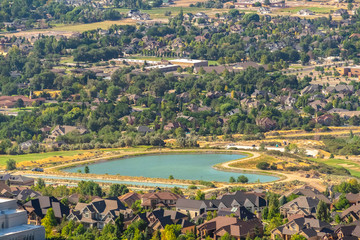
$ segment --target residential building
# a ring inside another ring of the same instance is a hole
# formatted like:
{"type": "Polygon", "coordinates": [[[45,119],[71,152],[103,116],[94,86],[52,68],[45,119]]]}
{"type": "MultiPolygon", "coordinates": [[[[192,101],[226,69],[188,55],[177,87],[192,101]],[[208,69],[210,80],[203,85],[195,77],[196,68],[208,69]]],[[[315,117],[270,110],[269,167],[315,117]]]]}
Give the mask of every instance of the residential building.
{"type": "Polygon", "coordinates": [[[78,133],[82,135],[88,132],[89,131],[85,128],[80,126],[68,126],[62,125],[64,126],[58,125],[51,131],[51,135],[48,137],[51,139],[55,139],[59,136],[62,136],[67,134],[71,132],[77,131],[78,133]]]}
{"type": "Polygon", "coordinates": [[[353,221],[360,220],[360,204],[355,204],[344,210],[340,215],[341,220],[346,222],[347,220],[348,222],[350,218],[353,221]]]}
{"type": "Polygon", "coordinates": [[[235,239],[246,238],[247,236],[254,237],[257,235],[261,235],[263,232],[263,226],[260,220],[256,218],[249,220],[245,221],[240,219],[236,217],[229,217],[219,216],[203,224],[197,226],[198,234],[202,239],[208,236],[214,239],[219,239],[227,233],[232,237],[237,238],[235,239]]]}
{"type": "Polygon", "coordinates": [[[0,174],[0,182],[4,182],[4,183],[8,182],[11,184],[9,185],[24,186],[30,186],[34,185],[34,180],[35,179],[24,176],[20,175],[2,174],[0,174]]]}
{"type": "Polygon", "coordinates": [[[198,216],[206,212],[207,206],[204,201],[195,200],[189,199],[183,199],[181,198],[177,200],[176,205],[176,210],[180,212],[185,214],[189,214],[191,218],[197,217],[198,216]]]}
{"type": "Polygon", "coordinates": [[[358,221],[356,222],[354,222],[347,225],[339,225],[335,227],[333,235],[328,238],[329,239],[360,239],[360,225],[358,221]]]}
{"type": "Polygon", "coordinates": [[[310,11],[312,10],[307,9],[303,9],[299,11],[298,10],[297,14],[303,16],[315,15],[314,14],[314,12],[310,11]]]}
{"type": "Polygon", "coordinates": [[[319,202],[319,200],[315,197],[313,197],[301,196],[287,203],[280,207],[280,213],[285,216],[288,217],[294,215],[301,215],[306,216],[314,214],[316,214],[316,208],[319,202]]]}
{"type": "Polygon", "coordinates": [[[329,205],[331,204],[331,202],[329,198],[328,198],[319,191],[316,189],[306,185],[302,187],[294,190],[287,194],[286,195],[286,196],[290,196],[292,194],[303,196],[311,197],[312,198],[317,198],[320,202],[320,200],[324,202],[329,205]]]}
{"type": "Polygon", "coordinates": [[[337,72],[338,71],[340,75],[352,77],[352,76],[356,76],[356,77],[360,76],[360,66],[354,65],[355,66],[351,66],[341,67],[337,68],[337,72]]]}
{"type": "Polygon", "coordinates": [[[162,208],[172,208],[176,206],[176,203],[178,199],[183,198],[183,197],[177,194],[170,192],[162,191],[164,192],[153,192],[147,193],[142,195],[141,200],[141,206],[142,206],[146,209],[154,209],[159,207],[162,208]]]}
{"type": "Polygon", "coordinates": [[[30,239],[37,240],[45,240],[45,230],[43,226],[35,226],[27,224],[27,216],[26,211],[17,209],[17,201],[14,199],[0,198],[0,239],[3,240],[15,240],[13,239],[20,240],[30,239]]]}
{"type": "Polygon", "coordinates": [[[258,13],[263,14],[267,14],[271,13],[271,11],[269,7],[261,7],[258,9],[258,13]]]}
{"type": "Polygon", "coordinates": [[[297,234],[303,236],[307,239],[319,240],[326,235],[333,232],[329,223],[323,222],[313,217],[301,217],[293,220],[271,231],[271,239],[275,240],[280,238],[285,240],[289,240],[293,235],[297,234]]]}
{"type": "Polygon", "coordinates": [[[138,214],[132,221],[133,222],[137,221],[141,219],[145,222],[147,223],[149,229],[153,230],[151,231],[163,230],[167,224],[168,225],[177,224],[183,226],[183,230],[182,230],[184,233],[188,231],[195,232],[195,224],[190,222],[189,223],[189,219],[188,215],[186,215],[180,212],[171,210],[162,209],[158,208],[159,209],[156,209],[151,212],[147,212],[138,214]]]}
{"type": "Polygon", "coordinates": [[[116,218],[121,214],[123,214],[125,223],[132,220],[134,216],[131,209],[126,209],[125,207],[118,198],[111,198],[105,199],[97,198],[91,202],[87,204],[88,203],[78,203],[66,219],[82,223],[86,228],[93,227],[101,229],[108,223],[115,223],[116,218]]]}
{"type": "Polygon", "coordinates": [[[248,192],[236,191],[238,192],[227,194],[226,194],[218,198],[218,200],[220,200],[218,207],[219,210],[224,209],[228,209],[241,207],[242,206],[249,210],[249,211],[253,213],[256,211],[257,213],[261,213],[263,210],[267,205],[267,201],[262,197],[254,193],[248,192]]]}
{"type": "Polygon", "coordinates": [[[349,13],[348,12],[346,9],[338,9],[334,11],[333,15],[336,16],[342,16],[349,13]]]}
{"type": "Polygon", "coordinates": [[[69,207],[62,204],[59,200],[54,197],[42,196],[40,196],[35,199],[33,199],[27,202],[23,205],[24,209],[27,211],[28,217],[28,223],[32,225],[41,225],[41,221],[45,216],[47,212],[47,210],[51,208],[53,209],[56,220],[60,223],[62,219],[68,215],[69,213],[69,207]]]}
{"type": "Polygon", "coordinates": [[[33,99],[20,95],[18,96],[0,96],[0,107],[7,108],[14,108],[19,100],[21,99],[25,107],[31,107],[34,102],[35,102],[38,104],[44,103],[46,99],[44,98],[39,98],[33,99]]]}
{"type": "Polygon", "coordinates": [[[138,126],[137,131],[141,133],[155,132],[153,131],[155,130],[148,128],[150,127],[144,126],[138,126]]]}
{"type": "Polygon", "coordinates": [[[360,195],[359,193],[355,194],[352,193],[348,193],[345,195],[347,200],[348,200],[350,205],[355,205],[360,203],[360,195]]]}
{"type": "Polygon", "coordinates": [[[128,193],[127,193],[123,195],[118,197],[121,202],[125,205],[129,207],[131,207],[136,201],[140,201],[141,199],[141,195],[135,192],[130,192],[128,193]]]}

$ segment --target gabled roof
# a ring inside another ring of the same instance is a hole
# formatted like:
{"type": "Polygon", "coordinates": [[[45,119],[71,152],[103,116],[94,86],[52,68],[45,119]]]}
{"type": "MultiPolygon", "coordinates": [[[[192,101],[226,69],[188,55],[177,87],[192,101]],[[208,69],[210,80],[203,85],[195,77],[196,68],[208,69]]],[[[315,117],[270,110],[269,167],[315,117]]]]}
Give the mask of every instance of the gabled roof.
{"type": "Polygon", "coordinates": [[[226,206],[226,208],[231,208],[233,203],[238,203],[243,206],[246,202],[250,203],[256,207],[265,207],[267,203],[266,204],[266,200],[259,196],[258,196],[254,193],[248,193],[240,191],[238,191],[232,194],[228,194],[224,195],[219,198],[220,202],[226,206]]]}
{"type": "Polygon", "coordinates": [[[181,198],[177,200],[176,204],[176,208],[177,208],[185,210],[198,210],[203,209],[207,207],[204,201],[195,200],[189,199],[183,199],[181,198]]]}
{"type": "Polygon", "coordinates": [[[150,199],[167,200],[176,200],[180,198],[181,198],[181,196],[177,194],[175,194],[171,192],[167,192],[163,191],[165,192],[157,192],[149,193],[142,195],[142,199],[150,199]]]}
{"type": "Polygon", "coordinates": [[[360,211],[360,204],[357,204],[353,205],[346,209],[341,213],[341,218],[345,217],[346,216],[352,212],[356,214],[357,213],[360,211]]]}
{"type": "Polygon", "coordinates": [[[69,213],[69,208],[61,203],[60,204],[59,200],[54,197],[42,196],[38,197],[38,198],[31,200],[24,204],[25,209],[33,209],[33,213],[34,211],[38,216],[42,218],[46,213],[49,208],[52,208],[54,212],[56,218],[61,218],[65,215],[66,217],[69,213]]]}
{"type": "Polygon", "coordinates": [[[111,211],[117,211],[124,210],[126,209],[119,199],[115,198],[101,199],[100,198],[93,200],[91,203],[87,204],[83,203],[79,203],[76,205],[75,210],[82,211],[83,209],[87,208],[90,210],[88,211],[106,214],[111,211]]]}
{"type": "Polygon", "coordinates": [[[218,216],[229,216],[233,214],[237,217],[243,220],[249,220],[255,218],[256,218],[255,214],[251,212],[245,207],[241,206],[242,207],[231,209],[224,209],[218,210],[217,215],[218,216]]]}
{"type": "Polygon", "coordinates": [[[287,203],[280,207],[281,208],[285,208],[285,209],[289,208],[293,205],[295,204],[300,208],[313,208],[318,206],[319,201],[317,198],[313,198],[304,196],[301,196],[287,203]]]}

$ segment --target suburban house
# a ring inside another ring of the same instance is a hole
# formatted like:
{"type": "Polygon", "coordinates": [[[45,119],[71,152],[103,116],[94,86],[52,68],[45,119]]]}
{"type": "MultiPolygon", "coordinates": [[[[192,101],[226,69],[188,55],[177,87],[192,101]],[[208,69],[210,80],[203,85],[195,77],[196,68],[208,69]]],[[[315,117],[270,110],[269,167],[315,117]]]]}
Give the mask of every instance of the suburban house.
{"type": "Polygon", "coordinates": [[[150,132],[154,132],[154,130],[149,128],[150,127],[144,126],[138,126],[137,131],[140,133],[144,133],[145,134],[150,132]]]}
{"type": "Polygon", "coordinates": [[[49,135],[49,138],[55,140],[58,136],[62,136],[74,131],[80,132],[78,133],[82,135],[84,134],[88,132],[89,131],[85,128],[80,126],[68,126],[62,125],[64,126],[58,125],[51,131],[51,135],[49,135]]]}
{"type": "Polygon", "coordinates": [[[123,195],[118,197],[121,202],[126,206],[131,207],[136,201],[140,201],[141,199],[141,195],[135,192],[131,192],[127,193],[123,195]]]}
{"type": "Polygon", "coordinates": [[[292,194],[309,197],[313,198],[317,198],[317,199],[322,201],[329,205],[331,204],[331,203],[330,199],[329,199],[319,191],[317,189],[307,186],[303,186],[303,187],[296,189],[285,195],[288,197],[292,194]]]}
{"type": "Polygon", "coordinates": [[[240,207],[238,207],[230,209],[226,209],[218,210],[217,215],[218,216],[234,216],[239,218],[240,219],[245,220],[249,220],[257,217],[256,216],[256,215],[248,210],[248,209],[242,206],[240,207]]]}
{"type": "Polygon", "coordinates": [[[202,238],[208,236],[214,239],[219,239],[227,233],[232,237],[238,239],[242,238],[246,238],[247,236],[254,237],[259,234],[262,234],[263,230],[263,226],[260,220],[256,218],[249,220],[245,221],[235,217],[219,216],[203,224],[199,225],[197,229],[198,231],[198,235],[202,238]]]}
{"type": "Polygon", "coordinates": [[[131,209],[126,209],[125,207],[118,198],[111,198],[105,199],[97,198],[91,202],[87,204],[88,203],[78,203],[67,218],[69,220],[73,220],[73,221],[82,223],[86,228],[95,227],[101,229],[108,223],[114,223],[117,217],[123,214],[125,222],[133,219],[133,213],[131,209]]]}
{"type": "Polygon", "coordinates": [[[332,239],[359,239],[360,237],[360,226],[358,222],[356,223],[351,223],[347,225],[340,225],[335,228],[333,236],[329,236],[332,237],[334,238],[332,239]]]}
{"type": "Polygon", "coordinates": [[[176,206],[176,203],[178,199],[183,198],[183,197],[177,194],[170,192],[162,191],[164,192],[152,192],[142,195],[141,200],[141,206],[142,206],[146,209],[154,209],[159,207],[162,208],[171,208],[176,206]]]}
{"type": "Polygon", "coordinates": [[[27,202],[23,205],[28,214],[28,223],[32,225],[41,225],[41,221],[44,217],[46,214],[48,209],[51,208],[53,209],[55,217],[58,222],[61,222],[62,219],[69,214],[69,207],[62,204],[59,200],[54,197],[42,196],[40,196],[35,199],[33,199],[27,202]]]}
{"type": "Polygon", "coordinates": [[[146,222],[149,228],[153,231],[162,230],[164,229],[166,225],[170,225],[175,224],[183,226],[182,232],[186,233],[187,231],[194,232],[195,232],[195,224],[190,222],[189,220],[189,216],[177,211],[162,209],[158,208],[160,209],[156,209],[151,212],[146,212],[138,214],[132,221],[133,222],[137,221],[141,219],[145,222],[146,222]]]}
{"type": "Polygon", "coordinates": [[[185,214],[189,214],[191,218],[197,217],[198,216],[206,212],[207,206],[204,201],[195,200],[189,199],[183,199],[181,198],[177,200],[176,205],[176,210],[185,214]]]}
{"type": "Polygon", "coordinates": [[[344,221],[348,221],[350,219],[354,220],[352,221],[359,220],[360,218],[360,204],[355,204],[344,210],[340,215],[341,220],[344,221]]]}
{"type": "Polygon", "coordinates": [[[22,102],[24,107],[31,107],[34,102],[38,103],[36,104],[44,103],[46,99],[44,98],[39,98],[33,99],[20,95],[18,96],[0,96],[0,107],[5,108],[12,108],[16,107],[17,103],[22,102]]]}
{"type": "Polygon", "coordinates": [[[360,202],[360,195],[359,193],[355,194],[351,193],[348,193],[345,195],[347,200],[348,200],[350,205],[352,205],[359,204],[360,202]]]}
{"type": "Polygon", "coordinates": [[[303,16],[315,15],[314,14],[314,12],[310,11],[312,10],[307,9],[303,9],[299,11],[298,10],[297,14],[303,16]]]}
{"type": "Polygon", "coordinates": [[[192,218],[206,218],[207,216],[206,212],[211,211],[218,211],[217,214],[219,216],[226,216],[233,215],[242,219],[247,219],[247,220],[257,217],[244,206],[227,208],[223,208],[219,210],[219,206],[221,202],[220,200],[202,200],[182,199],[178,199],[176,206],[176,210],[180,212],[190,216],[192,218]]]}
{"type": "Polygon", "coordinates": [[[318,204],[320,201],[315,197],[313,197],[301,196],[287,203],[280,207],[280,213],[286,217],[288,217],[294,215],[301,215],[306,216],[311,215],[316,213],[316,208],[318,204]]]}
{"type": "Polygon", "coordinates": [[[247,192],[237,191],[237,192],[226,194],[217,199],[221,201],[220,202],[218,208],[219,209],[229,209],[242,206],[249,210],[249,211],[253,213],[256,211],[257,213],[261,213],[263,209],[267,206],[267,201],[262,197],[257,194],[249,192],[247,192]]]}
{"type": "Polygon", "coordinates": [[[297,234],[303,236],[307,239],[313,239],[315,240],[322,239],[325,235],[330,234],[333,232],[329,223],[323,222],[313,217],[300,217],[289,222],[271,231],[271,239],[278,239],[280,238],[286,240],[290,239],[292,235],[297,234]]]}
{"type": "Polygon", "coordinates": [[[334,11],[333,15],[336,16],[343,16],[343,15],[348,13],[349,12],[345,9],[338,9],[334,11]]]}
{"type": "Polygon", "coordinates": [[[4,182],[5,184],[7,181],[11,184],[9,185],[24,186],[30,186],[34,185],[34,179],[32,178],[27,177],[20,175],[2,174],[0,174],[0,182],[4,182]]]}

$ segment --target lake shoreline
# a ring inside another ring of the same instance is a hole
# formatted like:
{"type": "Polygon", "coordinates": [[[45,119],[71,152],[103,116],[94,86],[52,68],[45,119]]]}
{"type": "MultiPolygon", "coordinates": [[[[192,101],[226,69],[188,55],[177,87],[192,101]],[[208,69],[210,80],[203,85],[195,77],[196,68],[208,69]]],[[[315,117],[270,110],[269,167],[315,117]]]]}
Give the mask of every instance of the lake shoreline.
{"type": "MultiPolygon", "coordinates": [[[[187,150],[164,151],[148,152],[144,152],[132,154],[127,154],[120,156],[116,156],[109,159],[99,159],[96,161],[77,163],[65,166],[60,166],[56,169],[61,170],[79,168],[86,165],[88,166],[114,161],[125,160],[131,158],[141,157],[145,156],[145,157],[169,155],[175,156],[178,155],[194,155],[215,154],[238,155],[242,157],[233,159],[229,162],[238,161],[244,159],[248,159],[249,157],[253,157],[254,153],[232,150],[199,149],[193,150],[185,149],[187,150]]],[[[204,166],[223,173],[227,173],[231,172],[238,173],[240,172],[245,174],[254,175],[262,175],[259,177],[273,177],[277,179],[263,179],[260,183],[268,183],[277,181],[281,179],[278,174],[269,174],[263,171],[254,171],[246,169],[240,171],[231,169],[225,169],[217,167],[224,162],[220,162],[210,166],[204,166]]],[[[170,180],[163,176],[159,177],[148,176],[144,175],[133,176],[129,176],[123,173],[112,174],[110,173],[91,173],[91,175],[104,176],[111,176],[124,177],[127,179],[140,179],[149,179],[153,181],[159,180],[162,182],[170,180]]],[[[176,178],[176,175],[174,179],[169,179],[173,182],[174,180],[180,184],[186,182],[186,184],[191,184],[195,182],[200,182],[203,176],[198,179],[193,179],[186,177],[176,178]]],[[[206,179],[205,181],[223,184],[228,184],[228,180],[220,179],[206,179]]],[[[254,180],[257,176],[248,176],[252,179],[250,183],[255,183],[260,180],[254,180]]],[[[67,174],[82,174],[69,171],[61,171],[67,174]]],[[[112,169],[112,168],[108,166],[108,169],[112,169]]],[[[171,172],[168,174],[172,175],[171,172]]]]}

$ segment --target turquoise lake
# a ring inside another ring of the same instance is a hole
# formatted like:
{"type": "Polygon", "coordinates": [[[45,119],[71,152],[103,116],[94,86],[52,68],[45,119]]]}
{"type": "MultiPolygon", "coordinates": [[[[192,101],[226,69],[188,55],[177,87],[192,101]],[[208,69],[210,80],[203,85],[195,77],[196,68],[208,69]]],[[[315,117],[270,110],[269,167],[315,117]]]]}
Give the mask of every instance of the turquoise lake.
{"type": "MultiPolygon", "coordinates": [[[[229,172],[212,169],[212,166],[220,163],[243,158],[245,157],[244,155],[230,154],[162,154],[160,155],[146,155],[126,158],[96,163],[89,165],[90,173],[95,174],[102,174],[117,175],[156,178],[168,178],[171,174],[176,179],[200,180],[211,181],[227,182],[231,176],[236,178],[240,175],[248,176],[249,182],[257,182],[255,181],[266,182],[273,181],[279,179],[277,177],[266,175],[229,172]]],[[[84,166],[76,167],[63,170],[71,173],[80,170],[84,173],[84,166]]]]}

